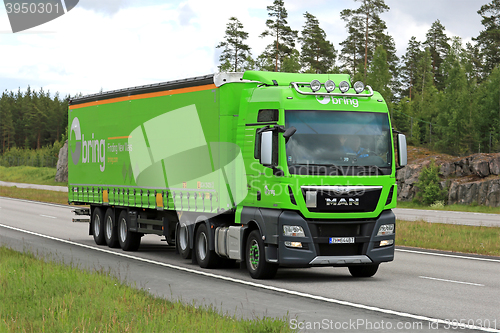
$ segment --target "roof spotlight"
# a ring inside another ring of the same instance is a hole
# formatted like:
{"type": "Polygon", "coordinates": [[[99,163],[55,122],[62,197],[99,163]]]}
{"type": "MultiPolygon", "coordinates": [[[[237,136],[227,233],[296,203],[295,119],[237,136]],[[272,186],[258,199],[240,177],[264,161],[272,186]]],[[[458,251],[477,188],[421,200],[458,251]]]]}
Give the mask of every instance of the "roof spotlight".
{"type": "Polygon", "coordinates": [[[346,81],[342,81],[341,83],[340,81],[339,88],[342,93],[346,93],[349,89],[350,87],[348,82],[346,81]]]}
{"type": "Polygon", "coordinates": [[[358,94],[364,91],[365,90],[365,86],[363,82],[359,81],[358,81],[354,83],[353,87],[356,93],[358,93],[358,94]]]}
{"type": "Polygon", "coordinates": [[[315,92],[320,90],[321,88],[321,82],[318,80],[313,80],[312,82],[311,80],[310,86],[312,91],[315,92]]]}
{"type": "Polygon", "coordinates": [[[326,90],[330,93],[331,92],[334,90],[335,90],[336,86],[334,82],[331,80],[327,80],[324,85],[326,90]]]}

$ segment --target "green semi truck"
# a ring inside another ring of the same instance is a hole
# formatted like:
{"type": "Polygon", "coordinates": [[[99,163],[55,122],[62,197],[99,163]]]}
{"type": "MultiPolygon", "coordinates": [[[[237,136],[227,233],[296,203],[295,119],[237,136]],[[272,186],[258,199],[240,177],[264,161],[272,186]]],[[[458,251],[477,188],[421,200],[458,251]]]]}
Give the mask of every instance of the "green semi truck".
{"type": "Polygon", "coordinates": [[[352,83],[348,74],[305,74],[247,71],[243,73],[224,73],[106,92],[72,99],[69,108],[69,203],[91,207],[76,210],[77,215],[89,215],[89,233],[98,245],[121,248],[126,251],[138,251],[142,235],[158,234],[185,259],[191,259],[204,268],[211,268],[230,261],[243,262],[252,278],[273,278],[279,267],[300,267],[323,266],[348,267],[351,274],[357,277],[373,276],[382,262],[392,261],[394,257],[395,217],[391,209],[396,207],[396,169],[406,164],[406,140],[403,134],[393,136],[388,109],[383,97],[361,82],[352,83]]]}

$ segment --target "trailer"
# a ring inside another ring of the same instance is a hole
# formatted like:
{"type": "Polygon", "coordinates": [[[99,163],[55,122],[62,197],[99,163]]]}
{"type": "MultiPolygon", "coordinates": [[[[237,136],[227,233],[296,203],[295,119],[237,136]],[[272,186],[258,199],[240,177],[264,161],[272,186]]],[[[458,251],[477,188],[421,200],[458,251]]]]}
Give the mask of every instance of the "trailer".
{"type": "Polygon", "coordinates": [[[185,259],[191,259],[204,268],[213,268],[229,261],[241,261],[253,278],[273,278],[279,267],[302,267],[321,266],[348,267],[351,274],[357,277],[373,276],[382,262],[392,261],[394,257],[396,189],[396,169],[406,164],[406,140],[403,134],[393,135],[387,105],[382,96],[360,82],[352,84],[348,74],[305,74],[247,71],[243,73],[222,73],[89,95],[71,100],[69,107],[69,203],[91,207],[76,210],[77,215],[89,215],[89,233],[97,244],[132,251],[139,250],[142,235],[153,234],[160,236],[185,259]]]}

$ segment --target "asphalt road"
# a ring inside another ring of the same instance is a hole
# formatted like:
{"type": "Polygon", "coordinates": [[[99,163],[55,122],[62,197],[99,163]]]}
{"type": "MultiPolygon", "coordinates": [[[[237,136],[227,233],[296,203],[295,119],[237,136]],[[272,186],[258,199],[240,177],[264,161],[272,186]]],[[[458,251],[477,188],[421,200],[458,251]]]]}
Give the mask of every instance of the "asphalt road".
{"type": "Polygon", "coordinates": [[[302,328],[306,331],[314,331],[425,332],[469,331],[461,328],[457,329],[447,325],[447,321],[457,320],[485,331],[500,332],[500,258],[460,255],[438,252],[397,249],[395,261],[381,265],[379,272],[371,279],[353,279],[345,268],[280,269],[275,279],[268,281],[251,280],[246,271],[237,267],[213,270],[202,269],[175,254],[173,248],[154,236],[145,236],[138,252],[128,252],[95,245],[88,233],[88,224],[70,222],[73,216],[71,207],[37,203],[0,197],[0,244],[19,250],[31,251],[40,255],[89,269],[105,268],[128,283],[149,290],[152,294],[174,300],[179,299],[199,305],[212,305],[223,312],[247,318],[267,316],[278,317],[289,316],[291,327],[302,328]]]}

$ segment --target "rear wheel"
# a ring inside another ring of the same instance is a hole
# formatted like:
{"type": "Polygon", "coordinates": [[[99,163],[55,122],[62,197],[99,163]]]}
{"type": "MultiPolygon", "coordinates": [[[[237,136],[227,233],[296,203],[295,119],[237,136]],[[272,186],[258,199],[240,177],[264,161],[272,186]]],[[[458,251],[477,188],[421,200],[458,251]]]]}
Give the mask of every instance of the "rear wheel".
{"type": "Polygon", "coordinates": [[[264,243],[258,230],[253,230],[249,235],[247,239],[246,246],[246,262],[247,268],[251,277],[255,279],[272,279],[276,274],[279,265],[266,262],[265,255],[265,248],[264,243]]]}
{"type": "Polygon", "coordinates": [[[191,259],[192,255],[192,251],[190,247],[189,240],[189,232],[188,228],[186,224],[178,224],[177,226],[176,239],[176,245],[180,254],[182,258],[187,259],[191,259]]]}
{"type": "Polygon", "coordinates": [[[213,268],[217,266],[220,261],[220,257],[216,254],[214,250],[209,250],[209,237],[210,237],[208,229],[205,223],[201,223],[197,230],[196,234],[195,249],[195,253],[197,261],[200,267],[205,268],[213,268]]]}
{"type": "Polygon", "coordinates": [[[139,248],[140,244],[141,238],[140,234],[130,231],[130,226],[129,217],[127,211],[123,210],[120,214],[118,221],[118,238],[120,247],[125,251],[135,251],[139,248]]]}
{"type": "Polygon", "coordinates": [[[377,270],[378,270],[379,264],[372,264],[368,265],[350,266],[348,267],[350,274],[354,277],[371,277],[376,274],[377,270]]]}
{"type": "Polygon", "coordinates": [[[105,245],[106,243],[105,237],[104,234],[104,215],[103,211],[100,207],[96,207],[93,212],[92,221],[92,226],[93,236],[94,240],[97,245],[105,245]]]}
{"type": "Polygon", "coordinates": [[[108,208],[105,215],[104,230],[105,241],[107,245],[111,248],[115,248],[119,247],[118,237],[117,232],[117,228],[115,220],[115,214],[113,209],[112,208],[108,208]]]}

